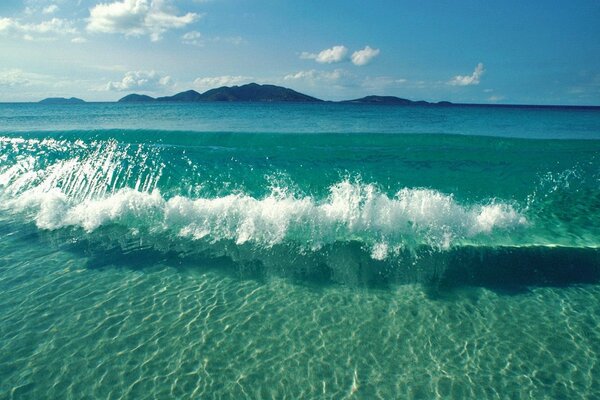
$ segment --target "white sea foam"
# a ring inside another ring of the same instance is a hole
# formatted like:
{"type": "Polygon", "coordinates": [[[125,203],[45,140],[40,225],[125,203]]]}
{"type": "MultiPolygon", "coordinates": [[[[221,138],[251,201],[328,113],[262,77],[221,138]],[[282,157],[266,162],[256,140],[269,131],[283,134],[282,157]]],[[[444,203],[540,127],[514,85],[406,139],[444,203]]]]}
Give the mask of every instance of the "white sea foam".
{"type": "Polygon", "coordinates": [[[260,199],[241,194],[212,198],[193,199],[181,196],[166,199],[157,191],[143,192],[125,188],[105,197],[75,201],[58,189],[42,190],[37,187],[27,191],[8,201],[8,206],[14,210],[32,212],[38,228],[54,230],[65,227],[77,227],[92,232],[103,226],[115,224],[133,229],[144,228],[147,232],[168,233],[192,240],[202,239],[211,242],[229,240],[239,244],[248,243],[268,247],[288,241],[313,249],[338,241],[359,241],[370,247],[373,259],[385,259],[390,252],[406,246],[425,244],[441,249],[449,248],[455,240],[489,233],[494,230],[513,228],[526,224],[526,219],[509,204],[499,203],[484,205],[462,206],[450,196],[434,190],[404,188],[391,198],[379,191],[374,185],[343,181],[330,188],[329,197],[319,200],[309,197],[296,197],[279,192],[260,199]]]}

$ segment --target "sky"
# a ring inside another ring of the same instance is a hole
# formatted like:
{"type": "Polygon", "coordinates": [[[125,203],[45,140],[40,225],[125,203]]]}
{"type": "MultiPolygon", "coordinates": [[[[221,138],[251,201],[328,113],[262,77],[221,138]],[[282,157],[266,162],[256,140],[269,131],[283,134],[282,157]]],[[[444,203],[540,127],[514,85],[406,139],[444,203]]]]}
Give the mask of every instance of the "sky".
{"type": "Polygon", "coordinates": [[[281,85],[326,100],[352,99],[372,94],[396,96],[415,100],[510,104],[600,105],[600,0],[543,1],[487,0],[422,1],[288,0],[0,0],[0,102],[37,101],[46,97],[78,97],[88,101],[114,101],[132,92],[160,97],[191,89],[201,92],[215,87],[237,85],[253,82],[281,85]]]}

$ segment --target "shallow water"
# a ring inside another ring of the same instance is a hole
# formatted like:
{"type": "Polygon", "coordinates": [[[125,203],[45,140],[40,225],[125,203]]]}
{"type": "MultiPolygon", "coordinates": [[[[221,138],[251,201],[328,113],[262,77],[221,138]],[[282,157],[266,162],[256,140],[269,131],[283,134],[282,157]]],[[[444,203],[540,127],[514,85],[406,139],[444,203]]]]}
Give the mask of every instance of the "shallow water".
{"type": "MultiPolygon", "coordinates": [[[[296,282],[276,277],[252,278],[222,271],[217,261],[207,265],[164,258],[125,257],[117,261],[97,259],[82,252],[47,249],[29,250],[15,258],[2,250],[0,292],[2,352],[0,359],[3,394],[15,398],[157,398],[168,397],[197,398],[239,397],[256,398],[446,398],[541,397],[564,398],[599,397],[600,310],[598,285],[542,286],[509,293],[486,287],[471,287],[431,293],[426,286],[415,284],[393,285],[384,289],[296,282]]],[[[24,248],[14,240],[32,241],[30,236],[18,239],[13,235],[7,244],[24,248]]]]}

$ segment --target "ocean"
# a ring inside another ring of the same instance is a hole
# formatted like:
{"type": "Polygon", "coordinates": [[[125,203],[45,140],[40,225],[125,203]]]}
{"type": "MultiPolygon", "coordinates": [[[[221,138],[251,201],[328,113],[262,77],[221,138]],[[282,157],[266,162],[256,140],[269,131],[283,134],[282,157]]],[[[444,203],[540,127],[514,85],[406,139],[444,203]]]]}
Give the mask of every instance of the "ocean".
{"type": "Polygon", "coordinates": [[[327,399],[600,398],[600,109],[566,107],[380,106],[332,104],[218,103],[161,103],[139,104],[94,103],[77,105],[0,104],[0,399],[156,398],[327,399]]]}

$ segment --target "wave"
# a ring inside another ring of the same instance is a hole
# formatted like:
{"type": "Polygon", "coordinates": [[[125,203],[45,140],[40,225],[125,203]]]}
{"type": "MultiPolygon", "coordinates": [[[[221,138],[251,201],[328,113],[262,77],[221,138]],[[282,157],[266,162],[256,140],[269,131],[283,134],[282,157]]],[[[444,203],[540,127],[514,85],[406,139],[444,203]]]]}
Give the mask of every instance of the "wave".
{"type": "Polygon", "coordinates": [[[147,192],[124,187],[111,195],[79,201],[68,196],[58,188],[47,189],[45,184],[26,191],[5,203],[8,208],[20,212],[30,212],[39,228],[52,230],[67,227],[78,227],[90,233],[104,226],[115,225],[125,227],[133,232],[141,230],[154,234],[169,234],[175,237],[213,242],[229,240],[239,244],[247,243],[268,247],[290,241],[307,250],[318,250],[324,245],[340,241],[358,241],[370,247],[373,259],[385,259],[389,253],[397,253],[406,248],[424,244],[437,249],[447,249],[456,241],[477,237],[497,230],[516,229],[527,224],[526,218],[508,204],[501,203],[467,206],[460,205],[451,196],[429,189],[402,189],[392,198],[378,191],[374,185],[343,181],[333,186],[327,199],[319,201],[309,197],[297,198],[280,188],[265,198],[257,199],[247,195],[239,194],[216,198],[191,199],[179,195],[166,200],[157,189],[147,192]]]}
{"type": "MultiPolygon", "coordinates": [[[[576,174],[547,175],[529,197],[520,202],[490,197],[468,200],[441,190],[423,187],[400,187],[395,190],[357,177],[343,177],[315,191],[303,191],[278,168],[271,176],[253,171],[253,165],[235,164],[235,170],[222,160],[236,160],[247,153],[247,149],[232,146],[224,154],[220,147],[184,145],[173,147],[124,142],[114,139],[87,139],[3,137],[0,141],[0,200],[4,211],[32,221],[42,230],[79,229],[82,237],[99,236],[111,230],[132,239],[144,241],[164,250],[184,247],[186,253],[223,242],[260,249],[270,249],[276,246],[292,246],[297,254],[315,252],[337,243],[358,243],[372,260],[390,260],[424,246],[433,251],[446,251],[461,246],[553,246],[597,247],[597,239],[587,222],[595,218],[600,194],[592,189],[598,176],[589,176],[587,184],[579,187],[576,174]],[[212,176],[197,166],[206,160],[215,164],[212,176]],[[569,210],[577,210],[579,222],[574,232],[569,210]],[[237,184],[249,176],[256,181],[250,187],[237,184]],[[566,236],[556,230],[556,226],[566,230],[566,236]],[[211,153],[218,153],[217,159],[208,158],[211,153]],[[207,185],[217,189],[204,190],[207,185]]],[[[316,169],[307,174],[309,185],[321,187],[320,175],[326,169],[316,169]]],[[[297,156],[303,152],[296,151],[294,160],[286,160],[295,167],[313,159],[297,156]]]]}

